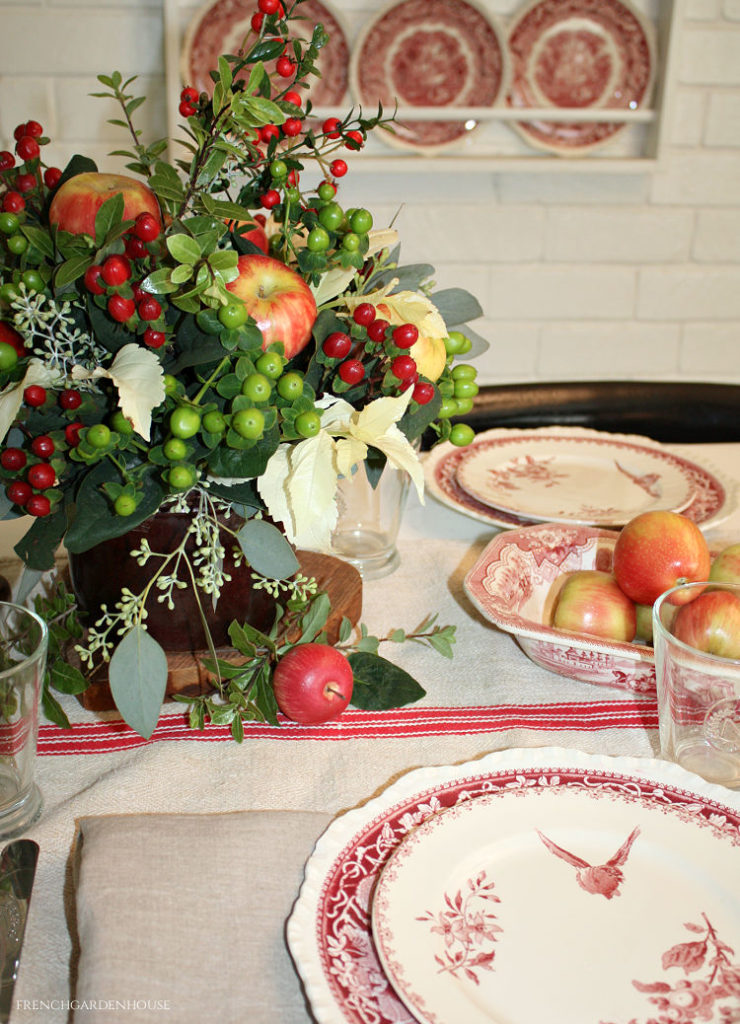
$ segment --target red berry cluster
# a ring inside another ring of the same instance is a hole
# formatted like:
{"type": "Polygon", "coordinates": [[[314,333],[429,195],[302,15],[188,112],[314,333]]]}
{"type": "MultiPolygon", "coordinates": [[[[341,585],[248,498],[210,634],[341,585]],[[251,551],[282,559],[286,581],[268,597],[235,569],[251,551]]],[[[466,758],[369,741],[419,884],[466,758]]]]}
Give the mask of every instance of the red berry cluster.
{"type": "Polygon", "coordinates": [[[156,217],[145,211],[137,216],[133,226],[125,237],[125,254],[112,254],[105,258],[102,263],[90,266],[84,274],[84,283],[89,293],[97,297],[104,296],[105,308],[113,320],[126,326],[131,331],[139,331],[145,344],[152,348],[160,348],[166,341],[165,306],[162,299],[142,290],[140,282],[150,271],[156,260],[156,248],[152,246],[161,236],[160,226],[156,217]],[[141,275],[140,280],[134,280],[134,269],[141,275]]]}
{"type": "Polygon", "coordinates": [[[199,99],[199,93],[195,88],[188,86],[181,91],[180,97],[179,112],[182,117],[190,117],[196,113],[199,99]]]}
{"type": "Polygon", "coordinates": [[[392,327],[388,321],[378,316],[376,308],[371,302],[359,303],[353,313],[354,335],[340,331],[331,332],[322,343],[322,352],[328,360],[337,361],[336,374],[343,384],[350,387],[357,385],[371,374],[383,393],[403,392],[412,387],[412,398],[421,405],[428,403],[435,394],[434,384],[420,378],[416,362],[409,352],[420,336],[415,324],[405,323],[392,327]],[[365,341],[362,337],[358,327],[364,330],[365,341]]]}
{"type": "MultiPolygon", "coordinates": [[[[28,212],[39,213],[46,201],[48,192],[56,187],[62,177],[62,171],[56,167],[44,167],[41,160],[41,147],[49,141],[43,137],[43,127],[38,121],[31,120],[17,126],[14,132],[16,156],[8,150],[0,151],[0,236],[9,255],[16,258],[23,258],[30,244],[22,228],[28,212]]],[[[26,282],[32,290],[34,282],[26,282]]]]}

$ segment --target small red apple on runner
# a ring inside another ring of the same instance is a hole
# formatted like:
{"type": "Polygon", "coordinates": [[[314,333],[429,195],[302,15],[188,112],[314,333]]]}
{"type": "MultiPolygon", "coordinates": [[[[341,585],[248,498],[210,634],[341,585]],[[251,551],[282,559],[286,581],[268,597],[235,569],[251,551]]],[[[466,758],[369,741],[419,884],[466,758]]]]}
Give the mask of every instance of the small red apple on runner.
{"type": "Polygon", "coordinates": [[[293,721],[303,724],[319,724],[338,717],[345,709],[351,700],[353,689],[353,672],[348,660],[343,654],[331,646],[315,643],[305,643],[291,648],[278,662],[273,675],[273,689],[278,706],[283,714],[293,721]]]}

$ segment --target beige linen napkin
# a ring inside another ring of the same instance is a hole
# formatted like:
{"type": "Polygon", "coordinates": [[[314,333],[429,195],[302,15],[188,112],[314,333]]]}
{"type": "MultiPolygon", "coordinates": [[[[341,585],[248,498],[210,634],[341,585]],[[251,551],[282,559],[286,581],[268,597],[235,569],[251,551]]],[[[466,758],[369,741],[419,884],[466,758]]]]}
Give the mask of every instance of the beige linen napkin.
{"type": "Polygon", "coordinates": [[[301,884],[305,863],[331,816],[314,812],[255,811],[200,815],[128,815],[81,818],[76,900],[80,953],[74,1021],[109,1021],[120,1012],[124,1020],[202,1024],[210,1019],[225,1024],[291,1024],[311,1020],[285,941],[285,924],[301,884]]]}

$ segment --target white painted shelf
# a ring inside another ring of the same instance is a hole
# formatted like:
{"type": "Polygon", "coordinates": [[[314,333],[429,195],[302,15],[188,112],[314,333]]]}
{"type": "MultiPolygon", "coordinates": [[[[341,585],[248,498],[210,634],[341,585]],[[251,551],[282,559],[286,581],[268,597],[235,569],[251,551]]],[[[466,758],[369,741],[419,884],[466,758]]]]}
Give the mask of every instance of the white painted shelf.
{"type": "MultiPolygon", "coordinates": [[[[361,153],[342,152],[354,174],[386,172],[431,173],[495,172],[600,173],[646,173],[656,168],[663,154],[673,88],[682,0],[631,0],[653,29],[654,39],[655,78],[650,105],[636,110],[562,109],[528,109],[524,118],[522,110],[502,106],[488,107],[444,108],[442,118],[440,107],[398,107],[396,119],[476,121],[475,129],[449,148],[433,153],[399,147],[388,142],[386,133],[376,129],[361,153]],[[551,122],[622,122],[625,127],[603,144],[578,155],[559,155],[535,148],[515,131],[515,123],[525,120],[551,122]]],[[[190,0],[164,0],[169,132],[171,139],[179,135],[180,54],[187,25],[200,8],[190,0]]],[[[351,48],[364,25],[378,13],[366,0],[352,0],[346,8],[335,0],[331,6],[341,22],[351,48]]],[[[520,6],[517,0],[479,0],[479,5],[491,14],[503,33],[520,6]]],[[[358,103],[350,94],[338,108],[314,108],[315,116],[343,115],[358,103]]]]}

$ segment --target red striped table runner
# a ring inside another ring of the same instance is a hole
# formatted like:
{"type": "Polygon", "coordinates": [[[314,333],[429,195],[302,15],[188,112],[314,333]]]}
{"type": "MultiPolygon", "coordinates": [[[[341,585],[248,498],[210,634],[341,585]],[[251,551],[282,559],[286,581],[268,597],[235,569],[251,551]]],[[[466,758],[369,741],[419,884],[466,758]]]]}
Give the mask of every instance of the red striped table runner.
{"type": "MultiPolygon", "coordinates": [[[[656,729],[658,725],[657,702],[651,698],[580,703],[499,705],[455,708],[445,707],[412,707],[375,712],[348,709],[335,721],[316,726],[298,725],[282,718],[279,726],[254,723],[245,725],[245,739],[308,740],[392,739],[445,735],[463,735],[501,732],[515,729],[551,732],[568,730],[597,731],[608,729],[656,729]]],[[[190,729],[184,716],[170,714],[162,716],[151,738],[146,741],[120,720],[76,723],[67,731],[52,725],[41,725],[39,732],[38,753],[43,755],[90,754],[129,750],[163,740],[220,742],[232,740],[229,727],[208,725],[203,731],[190,729]]]]}

